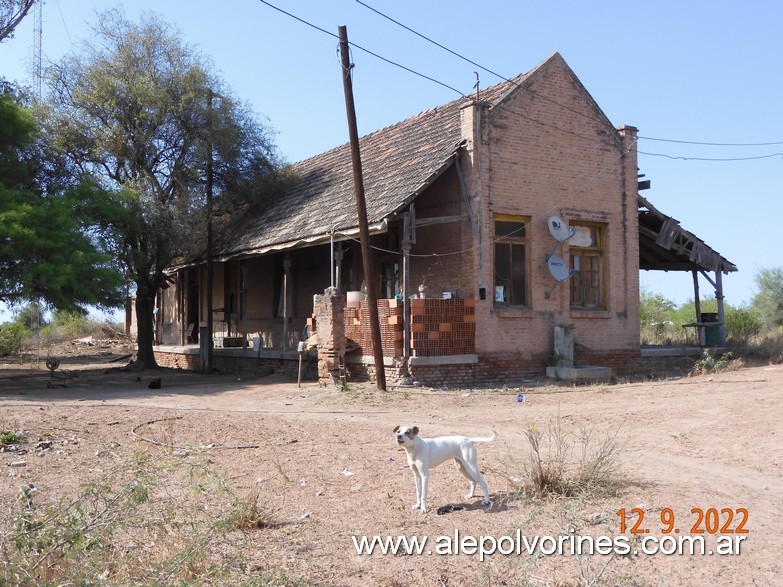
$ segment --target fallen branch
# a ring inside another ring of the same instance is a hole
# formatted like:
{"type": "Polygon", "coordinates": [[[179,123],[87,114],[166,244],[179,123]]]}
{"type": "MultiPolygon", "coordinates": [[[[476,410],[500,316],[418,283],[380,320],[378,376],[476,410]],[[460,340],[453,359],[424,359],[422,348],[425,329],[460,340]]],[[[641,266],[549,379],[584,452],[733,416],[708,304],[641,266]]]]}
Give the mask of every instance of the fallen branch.
{"type": "Polygon", "coordinates": [[[137,431],[144,426],[166,421],[181,420],[183,416],[175,416],[150,420],[139,424],[132,429],[131,433],[134,438],[154,445],[172,449],[186,450],[194,448],[198,450],[220,449],[231,450],[235,450],[259,448],[261,445],[237,445],[231,446],[210,444],[197,447],[170,444],[161,442],[150,438],[138,435],[137,431]]]}

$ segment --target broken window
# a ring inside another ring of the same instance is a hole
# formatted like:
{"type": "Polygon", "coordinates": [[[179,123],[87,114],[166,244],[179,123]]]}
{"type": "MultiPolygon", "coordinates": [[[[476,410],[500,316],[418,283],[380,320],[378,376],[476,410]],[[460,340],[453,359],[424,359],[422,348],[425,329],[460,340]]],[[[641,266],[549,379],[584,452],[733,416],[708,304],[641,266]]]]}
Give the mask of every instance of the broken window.
{"type": "Polygon", "coordinates": [[[576,232],[573,237],[569,239],[570,261],[573,276],[570,282],[571,307],[577,309],[605,309],[604,293],[605,265],[603,243],[603,226],[596,224],[585,224],[571,223],[576,232]]]}

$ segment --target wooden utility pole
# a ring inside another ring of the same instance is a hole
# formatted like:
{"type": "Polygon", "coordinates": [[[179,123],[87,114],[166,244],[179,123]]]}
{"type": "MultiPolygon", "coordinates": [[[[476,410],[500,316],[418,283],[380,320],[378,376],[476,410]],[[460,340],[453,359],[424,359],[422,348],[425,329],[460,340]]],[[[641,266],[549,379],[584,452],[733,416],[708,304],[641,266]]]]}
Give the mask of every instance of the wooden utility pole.
{"type": "Polygon", "coordinates": [[[345,99],[349,131],[356,204],[358,216],[363,264],[373,348],[373,353],[376,372],[376,382],[379,390],[386,391],[385,372],[377,303],[375,276],[373,267],[368,224],[357,126],[351,79],[351,67],[346,26],[342,25],[338,27],[345,99]]]}
{"type": "Polygon", "coordinates": [[[213,365],[213,353],[212,349],[213,339],[213,325],[212,321],[213,305],[213,284],[214,280],[213,259],[213,224],[212,220],[213,178],[213,141],[212,137],[213,115],[212,111],[213,93],[209,88],[207,95],[207,132],[208,154],[206,175],[207,238],[207,284],[206,301],[207,305],[206,344],[203,340],[199,343],[205,346],[206,359],[203,368],[207,374],[211,374],[213,365]]]}

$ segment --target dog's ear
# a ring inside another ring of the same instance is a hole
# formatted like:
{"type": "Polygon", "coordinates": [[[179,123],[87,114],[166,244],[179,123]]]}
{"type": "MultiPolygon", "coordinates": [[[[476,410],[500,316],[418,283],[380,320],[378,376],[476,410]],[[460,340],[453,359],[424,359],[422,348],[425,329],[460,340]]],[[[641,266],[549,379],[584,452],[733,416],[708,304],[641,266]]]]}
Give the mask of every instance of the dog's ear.
{"type": "Polygon", "coordinates": [[[414,436],[419,434],[419,428],[416,426],[414,426],[412,430],[412,432],[414,436]]]}
{"type": "Polygon", "coordinates": [[[393,433],[395,433],[399,431],[400,427],[398,424],[393,430],[393,433]]]}

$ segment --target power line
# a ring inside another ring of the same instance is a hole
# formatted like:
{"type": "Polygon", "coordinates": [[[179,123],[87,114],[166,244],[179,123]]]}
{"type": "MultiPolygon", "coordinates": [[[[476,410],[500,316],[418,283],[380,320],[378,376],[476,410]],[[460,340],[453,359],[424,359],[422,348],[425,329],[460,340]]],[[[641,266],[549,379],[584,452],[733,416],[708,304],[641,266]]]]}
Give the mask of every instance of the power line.
{"type": "Polygon", "coordinates": [[[527,87],[470,59],[459,53],[441,44],[427,36],[418,32],[411,28],[363,2],[360,0],[356,0],[356,2],[384,18],[440,48],[470,64],[513,85],[526,91],[533,95],[571,112],[595,122],[601,122],[601,121],[586,114],[559,102],[547,96],[542,95],[527,87]]]}
{"type": "MultiPolygon", "coordinates": [[[[604,165],[594,176],[587,180],[563,199],[544,210],[530,214],[530,221],[523,223],[520,228],[510,233],[492,240],[490,244],[494,244],[518,232],[525,230],[531,226],[533,219],[547,217],[572,200],[581,193],[585,191],[590,185],[596,181],[610,168],[625,156],[631,149],[636,142],[634,141],[616,157],[604,165]]],[[[483,245],[476,244],[464,249],[440,253],[418,254],[410,254],[411,257],[420,258],[433,258],[454,256],[477,250],[483,245]]],[[[380,252],[392,254],[402,254],[401,251],[394,251],[376,246],[370,247],[380,252]]],[[[358,242],[356,238],[342,231],[336,231],[347,239],[358,242]]]]}
{"type": "MultiPolygon", "coordinates": [[[[386,19],[457,57],[533,95],[594,122],[603,122],[553,99],[538,93],[452,50],[368,5],[360,0],[355,0],[361,5],[386,19]]],[[[443,82],[378,54],[351,41],[350,45],[384,62],[453,91],[464,98],[468,98],[461,91],[443,82]]],[[[684,144],[708,146],[722,146],[741,147],[783,145],[783,142],[751,143],[714,143],[679,140],[640,136],[638,139],[684,144]]],[[[496,104],[498,108],[546,127],[587,140],[604,144],[603,140],[594,137],[590,137],[541,121],[501,104],[496,104]]],[[[778,153],[754,157],[734,158],[708,158],[675,156],[663,153],[654,153],[638,151],[639,154],[662,157],[687,161],[742,161],[769,158],[781,155],[778,153]]],[[[336,34],[278,7],[265,0],[258,0],[263,4],[309,27],[334,38],[339,38],[336,34]]]]}
{"type": "MultiPolygon", "coordinates": [[[[442,86],[464,97],[466,96],[459,90],[443,82],[414,70],[394,61],[380,55],[353,42],[349,42],[350,46],[354,47],[387,63],[422,78],[442,86]]],[[[264,0],[258,0],[263,4],[268,6],[314,29],[337,39],[339,39],[338,35],[316,25],[308,21],[282,9],[264,0]]]]}
{"type": "Polygon", "coordinates": [[[783,156],[783,153],[779,152],[765,155],[748,157],[730,158],[714,158],[696,157],[674,156],[662,153],[653,153],[642,151],[637,151],[637,153],[644,155],[662,157],[674,160],[692,161],[705,161],[722,162],[743,161],[764,159],[783,156]]]}
{"type": "MultiPolygon", "coordinates": [[[[601,121],[548,97],[540,94],[499,73],[492,70],[474,61],[419,32],[360,0],[356,0],[357,3],[417,36],[457,57],[477,67],[538,97],[576,114],[584,117],[595,122],[601,121]]],[[[740,147],[783,145],[783,141],[779,142],[755,143],[716,143],[678,140],[639,136],[638,139],[696,145],[740,147]]],[[[741,159],[724,159],[728,160],[743,160],[741,159]]]]}
{"type": "MultiPolygon", "coordinates": [[[[468,98],[462,92],[445,83],[386,58],[353,42],[349,42],[349,44],[385,62],[454,91],[463,97],[468,98]]],[[[498,108],[543,126],[551,128],[567,134],[587,140],[604,144],[604,141],[567,130],[550,123],[545,123],[504,105],[496,104],[498,108]]],[[[336,38],[336,35],[314,24],[273,5],[265,0],[258,0],[262,3],[320,32],[336,38]]],[[[565,108],[570,111],[585,117],[594,122],[600,122],[576,110],[561,104],[549,98],[536,93],[531,90],[524,88],[533,94],[565,108]]],[[[463,59],[517,87],[523,87],[516,82],[483,67],[461,56],[459,56],[463,59]]],[[[458,55],[457,53],[443,47],[446,50],[458,55]]],[[[376,11],[372,7],[366,6],[370,9],[376,11]]],[[[404,24],[396,23],[406,28],[404,24]]]]}
{"type": "Polygon", "coordinates": [[[704,142],[681,140],[680,140],[640,136],[637,138],[646,140],[664,142],[695,145],[708,146],[747,147],[783,145],[783,141],[777,142],[747,143],[728,143],[708,142],[704,142]]]}

